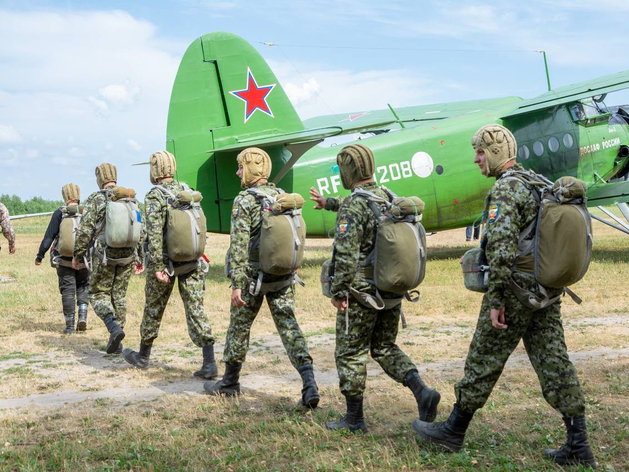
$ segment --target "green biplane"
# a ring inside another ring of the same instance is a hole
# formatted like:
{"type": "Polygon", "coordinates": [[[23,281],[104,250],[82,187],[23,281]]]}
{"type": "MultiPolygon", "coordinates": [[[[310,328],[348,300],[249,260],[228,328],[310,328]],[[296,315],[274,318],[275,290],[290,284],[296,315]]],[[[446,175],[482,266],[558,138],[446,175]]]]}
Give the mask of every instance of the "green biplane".
{"type": "MultiPolygon", "coordinates": [[[[273,165],[271,179],[287,191],[307,195],[312,186],[325,196],[345,195],[335,158],[339,148],[318,146],[325,138],[350,133],[365,133],[362,141],[374,151],[377,166],[375,179],[400,195],[417,195],[426,203],[423,222],[428,232],[467,226],[478,220],[492,180],[483,177],[474,163],[470,140],[476,130],[486,123],[501,123],[513,132],[518,142],[518,161],[553,180],[563,175],[577,176],[588,184],[588,204],[596,206],[617,204],[628,220],[629,182],[624,179],[629,172],[629,107],[607,108],[603,100],[607,93],[629,87],[629,71],[553,90],[531,100],[509,97],[322,116],[302,122],[273,73],[259,53],[247,42],[233,34],[218,32],[205,35],[194,41],[184,54],[174,83],[168,116],[167,149],[175,155],[178,167],[177,178],[200,190],[204,195],[203,205],[210,232],[229,233],[233,200],[240,190],[235,158],[239,151],[250,146],[262,147],[272,156],[273,165]]],[[[335,214],[316,211],[309,204],[304,213],[309,236],[326,236],[335,225],[335,214]]],[[[610,213],[615,222],[607,223],[629,234],[629,225],[610,213]]]]}

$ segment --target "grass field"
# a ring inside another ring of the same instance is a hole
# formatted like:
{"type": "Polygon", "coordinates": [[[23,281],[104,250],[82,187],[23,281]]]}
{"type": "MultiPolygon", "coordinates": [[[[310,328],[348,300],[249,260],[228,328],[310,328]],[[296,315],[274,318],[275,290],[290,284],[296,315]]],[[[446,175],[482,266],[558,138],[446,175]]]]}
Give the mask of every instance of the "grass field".
{"type": "MultiPolygon", "coordinates": [[[[454,455],[420,442],[409,426],[418,414],[411,391],[391,380],[370,360],[364,410],[370,431],[363,436],[325,430],[324,423],[344,413],[344,398],[339,393],[334,361],[334,308],[319,292],[319,266],[331,253],[329,240],[309,240],[305,266],[299,273],[308,286],[297,289],[297,315],[302,329],[307,336],[322,397],[320,408],[310,413],[294,408],[301,389],[300,377],[291,367],[266,307],[261,312],[251,332],[251,346],[241,381],[245,394],[237,399],[210,398],[202,394],[202,382],[190,375],[201,363],[201,351],[191,343],[187,333],[182,304],[175,289],[153,349],[150,370],[143,372],[133,369],[120,358],[103,354],[108,333],[90,309],[86,334],[62,336],[63,321],[55,271],[48,266],[34,266],[34,259],[48,218],[16,221],[18,252],[10,257],[5,241],[0,256],[0,470],[33,471],[132,470],[137,471],[210,470],[233,471],[285,470],[323,471],[412,470],[440,470],[542,471],[559,469],[541,457],[542,449],[562,444],[566,436],[560,416],[545,403],[534,372],[522,347],[518,347],[485,408],[477,413],[467,435],[466,449],[454,455]]],[[[596,223],[593,261],[585,279],[572,288],[585,300],[580,307],[567,298],[562,305],[566,340],[585,391],[590,438],[601,471],[629,471],[629,294],[626,287],[629,276],[629,238],[596,223]]],[[[409,328],[400,331],[398,343],[416,363],[424,380],[443,394],[438,421],[446,418],[454,401],[453,386],[462,376],[463,363],[475,326],[481,295],[464,290],[458,259],[473,243],[464,243],[464,229],[429,236],[429,261],[420,303],[404,305],[409,328]]],[[[207,253],[213,264],[207,276],[206,306],[221,354],[229,319],[229,288],[221,267],[229,238],[210,234],[207,253]]],[[[144,277],[133,277],[130,285],[125,345],[137,349],[144,296],[144,277]]]]}

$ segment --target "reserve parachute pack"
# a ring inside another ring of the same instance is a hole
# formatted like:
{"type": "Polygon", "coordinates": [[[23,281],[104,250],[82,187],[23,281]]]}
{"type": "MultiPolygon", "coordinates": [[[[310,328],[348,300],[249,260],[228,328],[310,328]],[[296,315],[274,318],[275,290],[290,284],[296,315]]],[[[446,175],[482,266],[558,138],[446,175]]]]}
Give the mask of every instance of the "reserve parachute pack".
{"type": "Polygon", "coordinates": [[[196,269],[204,253],[206,241],[206,231],[207,225],[206,218],[200,203],[203,197],[201,193],[192,189],[182,182],[181,184],[184,189],[176,194],[162,186],[155,186],[165,195],[168,208],[167,213],[165,254],[169,260],[169,272],[170,276],[188,273],[196,269]],[[178,263],[189,263],[173,265],[173,262],[178,263]]]}
{"type": "Polygon", "coordinates": [[[516,270],[522,273],[531,273],[539,285],[541,297],[524,290],[512,280],[510,285],[518,298],[533,309],[541,309],[557,301],[560,296],[549,298],[544,287],[563,289],[578,303],[582,302],[568,287],[582,279],[587,271],[591,259],[593,239],[591,218],[586,205],[586,184],[577,178],[569,176],[560,177],[554,184],[539,174],[514,171],[506,173],[503,178],[521,181],[529,188],[539,205],[537,218],[526,228],[522,231],[519,238],[516,270]]]}
{"type": "Polygon", "coordinates": [[[82,217],[83,209],[83,205],[71,205],[61,207],[62,218],[55,250],[62,256],[67,257],[73,257],[74,246],[76,237],[76,232],[82,217]]]}
{"type": "Polygon", "coordinates": [[[394,299],[382,299],[378,293],[376,297],[368,296],[366,300],[359,300],[363,294],[351,293],[360,301],[378,309],[386,309],[401,303],[403,297],[415,303],[419,298],[419,291],[415,290],[424,279],[426,262],[426,235],[421,221],[424,202],[418,197],[399,197],[389,190],[385,189],[391,201],[359,188],[352,195],[366,200],[377,219],[376,239],[374,248],[365,260],[359,262],[357,274],[380,290],[401,296],[394,299]]]}
{"type": "Polygon", "coordinates": [[[252,283],[251,294],[265,293],[278,291],[296,281],[303,285],[302,280],[294,273],[302,265],[305,245],[306,225],[302,215],[304,200],[302,196],[296,193],[288,194],[277,188],[279,195],[272,196],[263,191],[256,188],[251,188],[246,191],[255,197],[262,207],[261,216],[261,228],[258,237],[251,241],[249,249],[251,262],[256,262],[256,256],[260,266],[257,282],[252,283]],[[267,283],[262,283],[263,273],[278,276],[294,275],[293,277],[283,281],[267,283]]]}

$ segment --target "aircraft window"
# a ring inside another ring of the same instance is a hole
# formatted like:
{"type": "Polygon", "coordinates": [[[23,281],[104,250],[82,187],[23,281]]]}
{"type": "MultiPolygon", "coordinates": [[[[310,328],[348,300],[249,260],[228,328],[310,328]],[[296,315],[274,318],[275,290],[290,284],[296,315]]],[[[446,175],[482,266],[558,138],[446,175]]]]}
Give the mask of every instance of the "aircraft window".
{"type": "Polygon", "coordinates": [[[435,170],[438,175],[441,175],[442,174],[444,169],[443,168],[441,165],[437,165],[435,170]]]}
{"type": "Polygon", "coordinates": [[[530,156],[530,151],[527,145],[521,145],[518,151],[518,156],[519,156],[521,160],[527,160],[530,156]]]}
{"type": "Polygon", "coordinates": [[[548,146],[551,152],[557,152],[559,148],[559,142],[557,138],[553,136],[554,137],[550,137],[548,141],[548,146]]]}
{"type": "Polygon", "coordinates": [[[574,144],[574,140],[571,134],[567,133],[563,135],[563,142],[564,146],[568,149],[570,149],[572,148],[574,144]]]}
{"type": "Polygon", "coordinates": [[[583,106],[580,102],[570,106],[570,112],[573,119],[573,120],[578,121],[583,120],[587,117],[584,111],[583,106]]]}
{"type": "Polygon", "coordinates": [[[535,141],[533,145],[533,149],[534,153],[538,156],[541,156],[544,152],[544,145],[539,141],[535,141]]]}

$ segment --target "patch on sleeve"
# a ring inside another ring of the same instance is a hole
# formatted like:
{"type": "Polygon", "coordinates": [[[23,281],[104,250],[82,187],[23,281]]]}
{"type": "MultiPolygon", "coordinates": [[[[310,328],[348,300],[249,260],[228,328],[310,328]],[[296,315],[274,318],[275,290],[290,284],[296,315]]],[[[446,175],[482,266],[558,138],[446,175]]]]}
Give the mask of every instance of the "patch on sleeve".
{"type": "Polygon", "coordinates": [[[145,206],[145,208],[147,216],[151,213],[152,209],[152,204],[149,204],[145,206]]]}
{"type": "Polygon", "coordinates": [[[238,216],[239,212],[239,205],[234,205],[232,209],[232,218],[236,218],[238,216]]]}
{"type": "Polygon", "coordinates": [[[492,204],[489,206],[488,215],[488,222],[494,222],[499,217],[500,209],[500,204],[492,204]]]}
{"type": "Polygon", "coordinates": [[[83,210],[82,215],[84,218],[87,215],[89,211],[89,207],[87,206],[85,206],[83,210]]]}
{"type": "Polygon", "coordinates": [[[350,220],[346,218],[339,220],[337,227],[337,232],[338,236],[342,238],[343,237],[348,233],[350,226],[350,220]]]}

